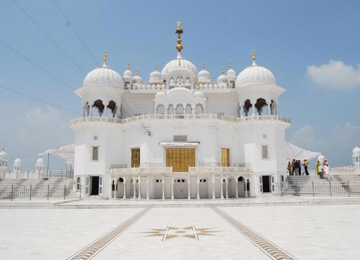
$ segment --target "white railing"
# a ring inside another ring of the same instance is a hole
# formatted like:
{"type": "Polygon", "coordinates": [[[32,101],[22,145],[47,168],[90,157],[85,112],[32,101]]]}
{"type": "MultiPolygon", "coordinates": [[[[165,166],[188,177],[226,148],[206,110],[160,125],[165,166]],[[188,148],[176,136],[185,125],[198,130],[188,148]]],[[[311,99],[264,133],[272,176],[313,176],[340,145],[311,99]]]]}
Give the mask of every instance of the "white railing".
{"type": "Polygon", "coordinates": [[[55,177],[62,178],[73,177],[73,171],[71,170],[50,170],[48,171],[44,170],[40,172],[21,171],[17,172],[9,172],[5,173],[5,179],[30,179],[49,178],[55,177]]]}
{"type": "Polygon", "coordinates": [[[203,167],[189,167],[189,172],[192,173],[222,173],[226,174],[230,173],[249,173],[252,171],[248,168],[244,167],[230,167],[212,166],[205,166],[203,167]]]}
{"type": "Polygon", "coordinates": [[[80,124],[84,122],[106,122],[122,124],[140,121],[147,120],[202,120],[215,119],[220,120],[237,123],[239,122],[258,121],[270,121],[272,120],[277,121],[281,121],[287,123],[291,123],[290,119],[282,116],[276,115],[258,115],[242,117],[235,117],[218,114],[145,114],[137,116],[122,119],[103,117],[84,117],[76,119],[70,121],[70,126],[75,126],[80,124]]]}
{"type": "Polygon", "coordinates": [[[110,169],[110,175],[111,177],[115,177],[121,175],[133,175],[160,174],[172,173],[172,167],[151,167],[143,168],[139,167],[136,167],[132,168],[114,168],[110,169]]]}

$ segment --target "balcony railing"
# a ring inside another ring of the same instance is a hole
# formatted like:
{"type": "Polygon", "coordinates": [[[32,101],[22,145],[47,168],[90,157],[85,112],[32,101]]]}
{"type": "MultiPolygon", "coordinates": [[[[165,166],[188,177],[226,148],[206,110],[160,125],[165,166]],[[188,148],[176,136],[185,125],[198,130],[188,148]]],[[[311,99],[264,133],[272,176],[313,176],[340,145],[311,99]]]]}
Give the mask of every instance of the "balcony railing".
{"type": "Polygon", "coordinates": [[[149,175],[164,174],[168,174],[172,173],[172,167],[149,167],[143,168],[139,167],[129,168],[131,167],[127,168],[111,168],[110,171],[110,176],[113,177],[124,175],[149,175]]]}
{"type": "Polygon", "coordinates": [[[279,121],[287,123],[291,122],[289,118],[277,115],[258,115],[242,117],[235,117],[218,114],[144,114],[136,116],[122,119],[103,117],[84,117],[72,120],[70,123],[70,126],[75,126],[80,124],[83,122],[106,122],[123,124],[128,123],[146,120],[204,120],[215,119],[224,121],[237,123],[241,122],[256,121],[279,121]]]}

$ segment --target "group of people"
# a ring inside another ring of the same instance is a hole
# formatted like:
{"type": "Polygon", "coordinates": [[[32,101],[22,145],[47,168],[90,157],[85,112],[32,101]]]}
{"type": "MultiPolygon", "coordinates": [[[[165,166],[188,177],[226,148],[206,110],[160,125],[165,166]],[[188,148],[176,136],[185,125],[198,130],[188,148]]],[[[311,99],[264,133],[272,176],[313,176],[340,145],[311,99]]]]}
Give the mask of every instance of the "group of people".
{"type": "Polygon", "coordinates": [[[329,172],[329,168],[328,161],[329,160],[325,159],[322,164],[318,159],[316,166],[316,174],[320,176],[320,179],[326,178],[325,177],[329,172]]]}
{"type": "Polygon", "coordinates": [[[291,163],[291,161],[288,162],[288,169],[289,175],[309,175],[308,168],[309,163],[307,159],[304,160],[302,164],[300,160],[293,159],[291,163]],[[304,172],[301,171],[302,166],[304,166],[304,172]]]}

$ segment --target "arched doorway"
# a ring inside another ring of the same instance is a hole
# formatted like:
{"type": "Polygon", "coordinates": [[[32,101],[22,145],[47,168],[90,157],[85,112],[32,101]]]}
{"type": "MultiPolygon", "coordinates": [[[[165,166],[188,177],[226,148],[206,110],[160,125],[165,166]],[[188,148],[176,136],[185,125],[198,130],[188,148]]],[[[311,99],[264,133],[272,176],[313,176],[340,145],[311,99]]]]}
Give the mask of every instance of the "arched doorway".
{"type": "Polygon", "coordinates": [[[268,105],[266,102],[266,100],[262,98],[258,98],[260,99],[257,99],[257,101],[255,105],[256,110],[258,114],[258,115],[262,115],[263,113],[263,108],[268,105]]]}
{"type": "Polygon", "coordinates": [[[116,198],[123,198],[125,185],[123,184],[125,184],[123,178],[119,178],[117,181],[116,186],[117,184],[117,189],[116,198]]]}
{"type": "Polygon", "coordinates": [[[181,179],[179,178],[174,180],[174,198],[177,199],[187,199],[188,197],[188,184],[186,179],[181,179]]]}
{"type": "Polygon", "coordinates": [[[243,177],[241,176],[239,177],[238,178],[238,184],[237,182],[238,188],[238,196],[241,197],[245,197],[245,181],[243,177]]]}
{"type": "MultiPolygon", "coordinates": [[[[104,105],[102,101],[98,99],[99,100],[96,100],[92,106],[92,108],[96,108],[95,110],[98,114],[98,115],[100,118],[103,114],[105,106],[104,105]]],[[[92,114],[93,116],[95,115],[94,110],[92,114]]]]}
{"type": "Polygon", "coordinates": [[[199,194],[200,198],[208,198],[208,180],[207,178],[203,178],[199,180],[199,194]]]}
{"type": "Polygon", "coordinates": [[[252,114],[252,106],[254,105],[252,105],[250,100],[248,99],[244,102],[243,111],[245,116],[248,116],[252,114]]]}
{"type": "Polygon", "coordinates": [[[229,188],[228,194],[229,198],[235,198],[236,196],[236,182],[235,178],[231,177],[228,180],[228,190],[229,188]]]}

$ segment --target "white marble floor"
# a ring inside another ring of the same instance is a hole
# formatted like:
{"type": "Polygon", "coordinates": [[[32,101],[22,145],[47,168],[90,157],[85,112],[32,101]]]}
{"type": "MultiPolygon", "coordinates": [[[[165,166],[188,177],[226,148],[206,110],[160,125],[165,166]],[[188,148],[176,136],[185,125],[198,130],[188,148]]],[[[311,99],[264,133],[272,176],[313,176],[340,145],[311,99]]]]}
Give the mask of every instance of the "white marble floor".
{"type": "MultiPolygon", "coordinates": [[[[270,259],[263,252],[214,211],[210,208],[193,208],[170,207],[166,208],[153,208],[97,254],[94,259],[223,259],[270,259]]],[[[299,259],[359,259],[360,253],[360,205],[315,205],[313,206],[264,206],[242,207],[222,207],[221,210],[299,259]]],[[[141,208],[110,209],[0,209],[0,259],[66,259],[116,227],[142,210],[141,208]]]]}

